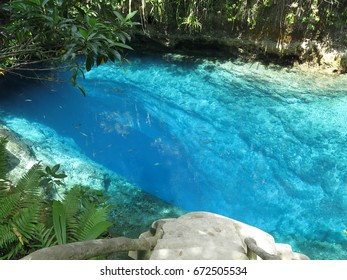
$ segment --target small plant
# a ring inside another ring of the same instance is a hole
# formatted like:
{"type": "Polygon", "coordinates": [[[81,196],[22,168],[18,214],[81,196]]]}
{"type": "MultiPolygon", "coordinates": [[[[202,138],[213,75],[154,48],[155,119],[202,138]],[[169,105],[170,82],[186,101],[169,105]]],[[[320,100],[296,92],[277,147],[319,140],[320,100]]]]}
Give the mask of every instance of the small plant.
{"type": "Polygon", "coordinates": [[[41,185],[42,185],[46,193],[46,194],[49,198],[53,198],[56,193],[59,197],[59,193],[57,189],[57,186],[63,186],[65,185],[62,179],[66,178],[67,176],[64,172],[60,173],[58,173],[58,172],[60,168],[60,164],[58,164],[52,167],[46,166],[42,175],[41,185]]]}
{"type": "Polygon", "coordinates": [[[192,12],[186,17],[182,19],[184,20],[181,23],[181,25],[185,25],[189,30],[190,32],[195,31],[201,31],[202,29],[202,25],[197,16],[192,12]]]}

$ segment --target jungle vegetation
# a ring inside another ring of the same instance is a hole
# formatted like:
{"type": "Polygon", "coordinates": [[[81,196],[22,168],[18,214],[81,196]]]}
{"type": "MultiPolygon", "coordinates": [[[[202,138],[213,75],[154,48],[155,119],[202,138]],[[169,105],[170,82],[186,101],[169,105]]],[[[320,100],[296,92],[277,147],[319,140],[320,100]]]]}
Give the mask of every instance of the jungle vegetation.
{"type": "Polygon", "coordinates": [[[347,1],[337,0],[140,0],[7,0],[0,3],[0,75],[11,74],[26,78],[53,81],[59,78],[51,70],[59,70],[71,71],[71,83],[85,95],[84,89],[77,83],[77,78],[93,67],[109,61],[122,64],[126,60],[127,52],[132,50],[130,41],[133,30],[142,31],[149,36],[169,37],[174,34],[184,34],[197,37],[205,35],[218,37],[222,36],[242,38],[246,36],[253,40],[268,39],[282,43],[289,43],[294,40],[312,39],[326,41],[335,41],[343,45],[347,45],[347,1]],[[141,24],[136,29],[137,22],[141,24]],[[82,60],[76,59],[78,55],[82,60]]]}
{"type": "MultiPolygon", "coordinates": [[[[346,31],[347,25],[347,2],[339,0],[177,0],[173,1],[165,0],[151,0],[133,1],[129,0],[129,10],[138,9],[141,16],[141,21],[144,27],[151,25],[160,30],[161,29],[169,33],[178,30],[191,33],[208,32],[224,33],[230,36],[238,36],[242,34],[251,34],[260,37],[270,37],[270,39],[277,39],[282,37],[289,36],[298,39],[302,38],[315,39],[324,36],[329,35],[333,36],[339,34],[343,34],[344,43],[347,43],[346,31]]],[[[124,5],[125,1],[121,1],[124,5]]]]}

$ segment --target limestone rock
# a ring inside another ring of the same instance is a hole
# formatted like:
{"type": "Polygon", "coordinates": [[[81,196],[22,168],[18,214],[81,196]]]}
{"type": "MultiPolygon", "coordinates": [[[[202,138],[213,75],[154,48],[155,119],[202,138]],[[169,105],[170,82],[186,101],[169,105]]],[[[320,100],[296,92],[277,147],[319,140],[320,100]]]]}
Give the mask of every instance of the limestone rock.
{"type": "Polygon", "coordinates": [[[34,156],[33,152],[28,145],[26,145],[18,135],[6,127],[0,124],[0,137],[6,137],[8,142],[6,146],[6,150],[8,151],[9,166],[8,175],[14,182],[18,180],[24,175],[26,171],[30,169],[37,161],[34,156]]]}
{"type": "Polygon", "coordinates": [[[182,216],[177,219],[166,222],[163,226],[164,234],[163,238],[159,240],[150,258],[151,259],[240,259],[238,260],[247,259],[246,252],[241,240],[233,223],[225,223],[225,219],[214,214],[198,213],[192,213],[182,216]]]}
{"type": "MultiPolygon", "coordinates": [[[[204,260],[242,260],[255,259],[249,249],[245,243],[245,238],[252,238],[256,243],[256,245],[268,254],[284,260],[303,259],[309,259],[304,255],[293,252],[291,246],[287,244],[278,244],[271,235],[259,229],[243,223],[217,214],[206,212],[192,212],[175,219],[160,220],[154,223],[154,227],[161,223],[164,234],[157,244],[152,252],[148,252],[143,256],[152,260],[191,260],[195,259],[204,260]]],[[[139,237],[144,238],[149,237],[149,231],[139,237]]],[[[133,258],[138,258],[137,254],[133,252],[129,255],[133,258]]],[[[257,259],[261,259],[258,255],[257,259]]]]}

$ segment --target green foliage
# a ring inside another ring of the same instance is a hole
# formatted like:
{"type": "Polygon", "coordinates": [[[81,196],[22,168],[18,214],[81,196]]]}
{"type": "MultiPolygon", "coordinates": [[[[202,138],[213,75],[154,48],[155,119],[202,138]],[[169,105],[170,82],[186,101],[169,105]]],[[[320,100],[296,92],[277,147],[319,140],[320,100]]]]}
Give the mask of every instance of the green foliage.
{"type": "Polygon", "coordinates": [[[44,189],[46,194],[49,198],[53,198],[56,193],[57,195],[57,186],[61,186],[65,185],[63,181],[63,179],[67,177],[67,176],[64,172],[58,173],[58,172],[60,168],[60,164],[57,164],[51,168],[47,165],[42,175],[40,184],[42,185],[44,189]]]}
{"type": "Polygon", "coordinates": [[[98,238],[106,233],[111,224],[107,219],[109,208],[106,202],[108,197],[102,197],[102,192],[79,186],[74,187],[65,193],[64,197],[61,201],[51,200],[48,198],[52,194],[47,192],[47,185],[52,184],[62,183],[62,179],[66,177],[65,173],[59,173],[60,165],[57,165],[43,169],[41,164],[35,164],[15,185],[9,179],[4,179],[7,175],[6,171],[7,165],[5,145],[7,140],[0,138],[0,180],[0,225],[0,259],[17,259],[35,250],[53,245],[98,238]]]}
{"type": "MultiPolygon", "coordinates": [[[[6,171],[7,166],[6,157],[6,153],[5,146],[7,142],[6,138],[0,138],[0,178],[1,178],[5,179],[7,174],[7,169],[6,171]]],[[[1,186],[1,181],[0,183],[0,188],[1,186]]]]}
{"type": "MultiPolygon", "coordinates": [[[[105,204],[100,205],[95,201],[91,202],[88,197],[82,195],[84,187],[76,186],[66,193],[64,200],[62,202],[56,201],[53,202],[53,208],[52,212],[53,216],[53,225],[56,236],[57,236],[58,244],[62,244],[71,242],[95,239],[107,231],[107,230],[112,224],[106,220],[108,215],[109,206],[105,204]]],[[[87,188],[89,192],[93,192],[93,190],[87,188]]]]}
{"type": "Polygon", "coordinates": [[[42,173],[40,168],[38,165],[34,165],[19,181],[17,185],[9,190],[0,192],[0,258],[9,259],[17,255],[24,255],[36,235],[36,226],[40,219],[40,213],[43,207],[43,203],[41,197],[39,183],[39,178],[42,173]]]}
{"type": "Polygon", "coordinates": [[[133,49],[125,43],[131,39],[128,33],[134,23],[130,20],[135,16],[136,12],[131,13],[125,17],[116,11],[116,5],[111,1],[80,1],[58,0],[14,0],[0,5],[0,17],[5,23],[0,26],[0,74],[10,73],[34,79],[38,79],[51,81],[56,79],[52,74],[51,70],[60,69],[67,71],[72,71],[72,84],[77,87],[85,94],[84,90],[77,82],[78,73],[83,73],[83,70],[90,71],[93,66],[97,66],[108,61],[124,63],[126,51],[133,49]],[[78,64],[77,56],[84,57],[84,64],[78,64]],[[31,75],[34,70],[37,75],[31,75]]]}
{"type": "Polygon", "coordinates": [[[67,242],[66,221],[66,216],[63,204],[61,202],[57,201],[53,201],[52,209],[53,223],[54,232],[58,243],[59,245],[68,243],[67,242]]]}
{"type": "MultiPolygon", "coordinates": [[[[136,2],[142,14],[141,15],[144,29],[150,24],[154,27],[156,31],[168,32],[172,32],[177,28],[181,31],[185,31],[190,33],[200,31],[205,28],[210,32],[220,29],[220,31],[227,32],[231,35],[249,34],[257,36],[272,37],[268,39],[288,40],[309,38],[316,39],[331,34],[342,42],[346,40],[345,30],[347,23],[347,2],[338,0],[297,0],[293,1],[281,0],[228,0],[214,1],[208,0],[204,1],[200,0],[177,0],[173,1],[165,0],[144,0],[139,2],[132,1],[132,8],[136,7],[136,2]]],[[[128,3],[128,1],[119,1],[124,8],[128,3]]]]}
{"type": "Polygon", "coordinates": [[[181,24],[179,25],[185,25],[189,30],[191,32],[195,30],[201,31],[202,29],[202,25],[198,18],[194,13],[195,12],[191,12],[187,17],[183,18],[183,20],[181,24]]]}
{"type": "Polygon", "coordinates": [[[327,29],[335,28],[339,28],[346,23],[347,16],[343,14],[347,11],[347,5],[342,3],[336,0],[327,1],[321,0],[297,0],[288,6],[287,10],[283,10],[286,14],[286,25],[299,30],[302,30],[308,34],[318,34],[327,29]]]}

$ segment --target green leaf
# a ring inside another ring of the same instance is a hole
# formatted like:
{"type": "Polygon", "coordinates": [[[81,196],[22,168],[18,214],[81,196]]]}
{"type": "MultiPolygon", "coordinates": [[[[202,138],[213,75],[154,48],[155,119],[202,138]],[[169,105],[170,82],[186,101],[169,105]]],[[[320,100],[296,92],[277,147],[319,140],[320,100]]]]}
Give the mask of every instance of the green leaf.
{"type": "Polygon", "coordinates": [[[37,231],[36,240],[40,243],[32,247],[40,248],[38,249],[52,246],[56,244],[55,237],[54,233],[53,235],[54,230],[53,226],[48,228],[46,228],[44,224],[40,223],[37,227],[37,231]]]}
{"type": "Polygon", "coordinates": [[[23,208],[19,210],[17,214],[13,217],[13,227],[17,228],[19,232],[23,239],[24,243],[26,243],[33,238],[36,232],[36,224],[37,226],[39,220],[40,208],[38,204],[37,203],[32,205],[28,208],[23,208]]]}
{"type": "Polygon", "coordinates": [[[76,81],[78,73],[76,68],[74,68],[73,71],[73,73],[71,77],[73,87],[74,86],[76,86],[76,81]]]}
{"type": "Polygon", "coordinates": [[[34,164],[26,174],[21,177],[17,184],[17,191],[22,192],[24,192],[28,194],[36,195],[36,196],[40,195],[41,189],[39,188],[40,184],[40,182],[44,174],[43,175],[42,166],[39,164],[34,164]]]}
{"type": "Polygon", "coordinates": [[[128,21],[132,18],[137,14],[137,11],[134,11],[130,13],[125,17],[125,21],[128,21]]]}
{"type": "Polygon", "coordinates": [[[101,235],[106,232],[108,228],[112,225],[112,223],[108,221],[103,221],[94,225],[89,229],[84,238],[84,240],[90,240],[97,239],[101,235]]]}
{"type": "Polygon", "coordinates": [[[67,240],[66,227],[66,215],[64,207],[62,203],[58,201],[53,201],[52,209],[53,221],[53,225],[54,231],[57,241],[59,245],[64,244],[66,244],[67,240]]]}
{"type": "Polygon", "coordinates": [[[60,164],[56,164],[56,165],[52,167],[52,173],[56,173],[60,168],[60,164]]]}
{"type": "Polygon", "coordinates": [[[52,175],[52,171],[50,167],[48,166],[46,166],[45,170],[47,174],[52,175]]]}
{"type": "Polygon", "coordinates": [[[98,238],[102,233],[106,231],[108,227],[112,225],[106,218],[108,213],[108,205],[101,208],[96,209],[92,203],[86,203],[84,210],[81,215],[80,220],[78,231],[78,240],[89,240],[98,238]]]}
{"type": "Polygon", "coordinates": [[[121,48],[130,49],[128,50],[133,50],[133,48],[125,44],[117,42],[115,42],[111,45],[114,46],[116,46],[121,48]]]}
{"type": "Polygon", "coordinates": [[[114,15],[122,22],[126,21],[125,20],[123,16],[123,15],[116,11],[113,11],[114,15]]]}
{"type": "Polygon", "coordinates": [[[83,69],[82,68],[78,66],[78,70],[82,76],[83,79],[85,79],[85,75],[83,69]]]}
{"type": "Polygon", "coordinates": [[[78,85],[77,86],[78,90],[79,89],[83,96],[86,96],[86,94],[85,90],[82,86],[78,85]]]}
{"type": "Polygon", "coordinates": [[[94,28],[97,22],[97,19],[95,18],[89,18],[89,22],[88,23],[90,27],[94,28]]]}
{"type": "Polygon", "coordinates": [[[7,151],[5,147],[7,142],[7,139],[3,137],[1,137],[0,140],[0,179],[6,179],[7,175],[7,170],[8,166],[7,159],[7,151]]]}
{"type": "Polygon", "coordinates": [[[88,72],[90,71],[94,64],[94,58],[92,54],[88,54],[86,58],[86,71],[88,72]]]}
{"type": "Polygon", "coordinates": [[[97,58],[97,66],[99,66],[99,65],[104,63],[104,59],[102,55],[98,55],[97,58]]]}
{"type": "Polygon", "coordinates": [[[88,31],[84,29],[80,28],[79,31],[79,32],[83,37],[83,38],[87,39],[89,35],[88,31]]]}
{"type": "Polygon", "coordinates": [[[51,175],[55,178],[62,179],[68,177],[65,173],[59,173],[61,174],[57,174],[51,175]]]}

